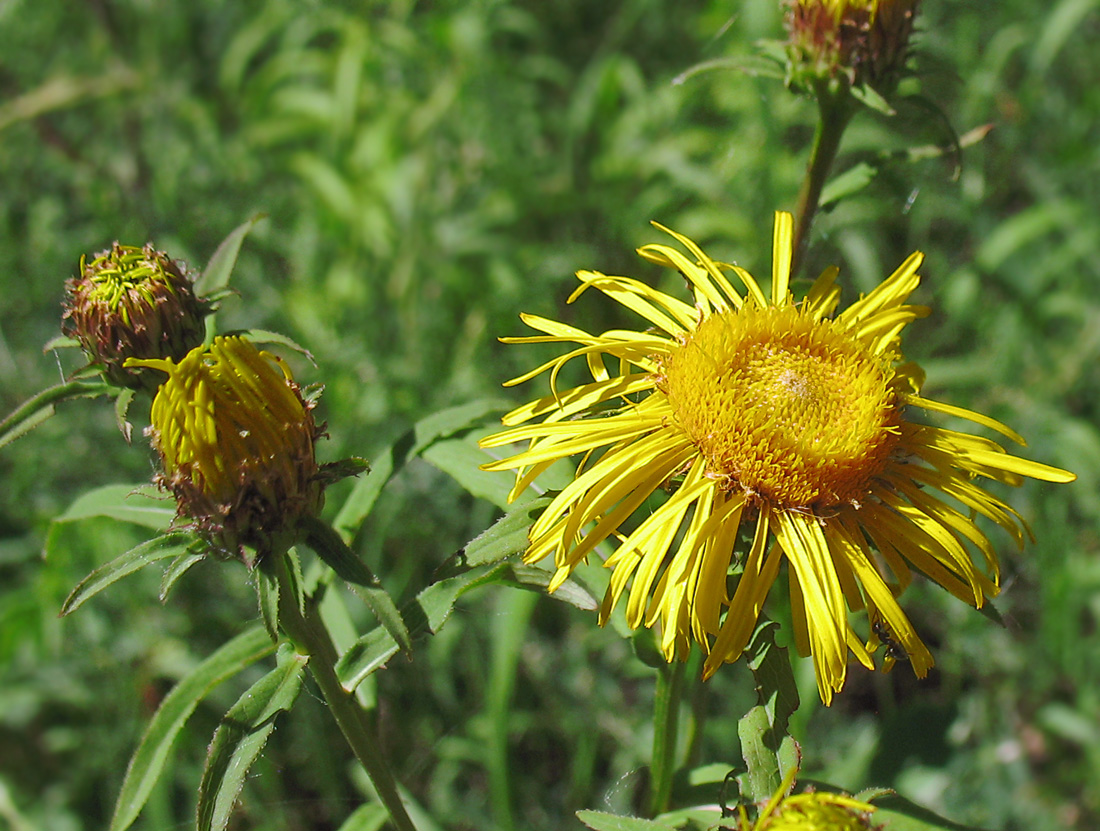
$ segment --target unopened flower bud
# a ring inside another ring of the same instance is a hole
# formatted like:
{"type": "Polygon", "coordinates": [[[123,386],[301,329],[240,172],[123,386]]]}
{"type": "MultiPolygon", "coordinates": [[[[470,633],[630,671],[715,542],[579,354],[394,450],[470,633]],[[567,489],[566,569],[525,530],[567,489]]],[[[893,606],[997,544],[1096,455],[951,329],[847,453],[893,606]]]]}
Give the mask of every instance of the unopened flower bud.
{"type": "Polygon", "coordinates": [[[813,89],[815,82],[843,81],[854,87],[869,85],[882,95],[889,94],[895,88],[909,53],[909,41],[919,0],[790,0],[786,23],[789,35],[788,52],[789,57],[788,82],[798,89],[813,89]]]}
{"type": "Polygon", "coordinates": [[[240,337],[217,337],[209,347],[194,349],[177,363],[170,359],[130,361],[127,366],[141,366],[168,373],[152,404],[150,433],[163,463],[161,482],[176,496],[178,516],[189,520],[216,545],[251,564],[255,561],[242,547],[251,546],[260,556],[279,545],[292,543],[300,519],[318,514],[323,500],[323,482],[315,457],[315,441],[320,434],[310,410],[283,361],[240,337]]]}
{"type": "Polygon", "coordinates": [[[90,361],[101,368],[107,380],[113,385],[154,390],[161,376],[140,367],[126,368],[127,358],[180,360],[192,349],[202,343],[205,336],[205,318],[211,306],[196,296],[192,282],[180,265],[149,243],[143,247],[125,246],[115,242],[110,249],[99,253],[90,263],[82,256],[79,276],[69,281],[63,321],[65,329],[77,339],[90,361]]]}

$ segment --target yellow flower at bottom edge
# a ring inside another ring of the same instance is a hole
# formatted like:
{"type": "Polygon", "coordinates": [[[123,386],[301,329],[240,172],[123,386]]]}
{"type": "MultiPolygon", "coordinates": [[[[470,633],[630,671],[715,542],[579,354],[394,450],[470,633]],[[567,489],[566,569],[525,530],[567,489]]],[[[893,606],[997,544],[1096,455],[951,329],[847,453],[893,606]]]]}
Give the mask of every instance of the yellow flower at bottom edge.
{"type": "Polygon", "coordinates": [[[816,791],[793,795],[789,795],[797,769],[791,769],[777,791],[762,809],[755,822],[750,821],[743,806],[739,808],[738,824],[730,831],[866,831],[870,826],[868,816],[876,810],[874,806],[843,795],[816,791]]]}
{"type": "Polygon", "coordinates": [[[126,366],[150,367],[168,374],[153,400],[150,431],[164,467],[163,484],[175,493],[179,515],[190,520],[228,551],[249,559],[239,547],[248,544],[263,553],[278,535],[290,533],[298,519],[321,509],[322,489],[314,446],[319,433],[309,408],[283,361],[240,337],[216,337],[210,346],[193,348],[178,364],[170,360],[130,360],[126,366]]]}
{"type": "Polygon", "coordinates": [[[603,565],[613,570],[599,616],[602,625],[625,591],[627,623],[632,627],[661,625],[661,647],[667,660],[684,659],[693,640],[706,651],[705,678],[743,653],[783,559],[787,562],[796,647],[814,659],[820,696],[827,705],[844,684],[849,651],[871,669],[870,651],[885,643],[888,664],[904,653],[922,678],[934,661],[895,599],[918,570],[975,608],[998,592],[998,561],[991,543],[971,517],[980,514],[1006,529],[1021,545],[1030,532],[1020,515],[977,483],[979,477],[1018,486],[1024,476],[1055,482],[1073,481],[1072,473],[1011,455],[993,440],[909,421],[907,408],[930,410],[969,420],[1023,444],[1019,435],[989,417],[920,396],[923,373],[900,355],[899,332],[928,309],[904,303],[918,284],[922,254],[915,253],[873,291],[838,314],[837,268],[826,269],[800,301],[789,292],[792,217],[777,213],[773,242],[774,261],[770,293],[742,268],[713,261],[687,237],[668,231],[691,255],[663,244],[638,249],[646,260],[678,270],[689,282],[694,301],[688,304],[633,279],[582,270],[573,300],[591,286],[627,307],[651,324],[647,331],[614,330],[598,335],[533,315],[521,319],[544,335],[502,339],[511,343],[575,343],[573,350],[508,383],[512,386],[550,369],[551,393],[504,416],[505,430],[480,442],[486,449],[529,441],[527,450],[483,466],[488,470],[518,469],[513,499],[556,461],[580,455],[578,472],[532,526],[526,562],[554,558],[553,590],[605,539],[618,545],[603,565]],[[573,358],[585,358],[593,381],[570,389],[557,389],[558,372],[573,358]],[[865,643],[849,624],[848,611],[866,610],[872,630],[865,643]],[[638,510],[661,489],[672,493],[642,518],[638,510]]]}

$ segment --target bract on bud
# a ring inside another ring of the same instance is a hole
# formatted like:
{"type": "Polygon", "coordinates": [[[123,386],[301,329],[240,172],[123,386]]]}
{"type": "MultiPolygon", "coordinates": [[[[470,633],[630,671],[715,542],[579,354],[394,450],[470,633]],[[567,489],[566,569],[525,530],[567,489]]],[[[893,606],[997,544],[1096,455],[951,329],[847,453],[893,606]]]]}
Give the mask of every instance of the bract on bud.
{"type": "Polygon", "coordinates": [[[178,364],[171,359],[128,361],[128,365],[160,370],[168,375],[153,400],[150,433],[163,463],[162,484],[174,493],[179,517],[189,520],[217,546],[253,565],[256,559],[243,548],[254,548],[258,555],[293,540],[299,519],[319,513],[323,498],[323,481],[315,457],[315,442],[320,432],[284,361],[238,336],[215,338],[210,346],[193,349],[178,364]]]}
{"type": "Polygon", "coordinates": [[[125,367],[127,358],[180,360],[192,349],[202,343],[205,336],[205,316],[210,313],[210,305],[196,296],[192,281],[180,265],[150,243],[142,247],[122,245],[115,241],[111,248],[98,254],[89,262],[82,256],[79,275],[68,282],[63,325],[67,333],[75,337],[91,362],[101,368],[107,380],[113,385],[154,390],[161,377],[141,367],[125,367]]]}
{"type": "Polygon", "coordinates": [[[919,0],[790,0],[786,21],[788,33],[788,83],[793,87],[809,91],[819,82],[844,82],[853,87],[872,86],[880,95],[887,95],[895,88],[909,53],[909,41],[919,0]]]}

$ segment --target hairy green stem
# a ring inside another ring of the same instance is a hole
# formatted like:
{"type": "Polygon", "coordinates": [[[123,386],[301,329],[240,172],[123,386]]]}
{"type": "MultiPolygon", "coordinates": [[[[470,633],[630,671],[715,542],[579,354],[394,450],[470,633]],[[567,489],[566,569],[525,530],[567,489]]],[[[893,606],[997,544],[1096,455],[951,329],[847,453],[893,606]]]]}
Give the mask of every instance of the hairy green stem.
{"type": "Polygon", "coordinates": [[[374,729],[354,695],[342,686],[335,671],[338,654],[328,631],[320,619],[317,604],[307,598],[305,614],[298,608],[296,588],[290,574],[284,554],[275,557],[279,592],[279,624],[299,653],[309,657],[309,668],[321,691],[337,724],[355,755],[366,771],[379,797],[389,812],[393,825],[400,831],[417,831],[400,798],[395,780],[383,757],[374,729]]]}
{"type": "Polygon", "coordinates": [[[685,662],[675,661],[670,665],[660,668],[658,672],[654,708],[654,727],[653,750],[650,772],[650,815],[656,816],[668,810],[676,761],[679,713],[685,670],[685,662]]]}
{"type": "Polygon", "coordinates": [[[855,110],[854,100],[846,86],[833,90],[823,83],[819,83],[815,90],[819,111],[819,119],[817,124],[810,158],[798,198],[795,215],[792,267],[792,275],[797,276],[802,266],[812,225],[819,203],[822,191],[839,148],[842,136],[855,110]]]}

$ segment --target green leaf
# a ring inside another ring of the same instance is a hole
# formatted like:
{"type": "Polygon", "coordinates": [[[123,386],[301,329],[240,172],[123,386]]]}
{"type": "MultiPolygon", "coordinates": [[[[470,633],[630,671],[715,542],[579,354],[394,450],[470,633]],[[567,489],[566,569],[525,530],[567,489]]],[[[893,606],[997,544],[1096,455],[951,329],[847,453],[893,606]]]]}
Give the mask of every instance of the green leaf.
{"type": "Polygon", "coordinates": [[[79,398],[96,398],[110,395],[113,389],[100,378],[89,380],[73,380],[43,390],[18,407],[0,422],[0,448],[25,434],[52,416],[58,403],[79,398]]]}
{"type": "Polygon", "coordinates": [[[486,452],[477,446],[475,441],[469,435],[458,438],[444,439],[436,442],[423,451],[423,458],[441,471],[447,474],[472,495],[490,502],[503,510],[509,510],[508,498],[515,476],[504,475],[499,471],[483,471],[479,466],[489,460],[486,452]]]}
{"type": "Polygon", "coordinates": [[[302,521],[303,529],[306,533],[306,544],[315,551],[322,560],[347,582],[363,586],[374,586],[378,584],[378,580],[369,569],[354,553],[334,529],[322,520],[314,517],[310,517],[302,521]]]}
{"type": "Polygon", "coordinates": [[[195,535],[185,532],[175,532],[160,536],[137,545],[124,554],[90,573],[74,588],[62,606],[60,615],[65,616],[73,612],[89,599],[124,577],[154,562],[168,558],[190,553],[194,546],[202,543],[195,535]]]}
{"type": "Polygon", "coordinates": [[[678,826],[665,822],[633,817],[625,817],[607,813],[589,810],[577,811],[577,817],[587,826],[595,831],[674,831],[678,826]]]}
{"type": "MultiPolygon", "coordinates": [[[[475,587],[498,581],[507,566],[501,563],[470,570],[463,574],[434,583],[420,592],[415,599],[403,607],[401,615],[408,625],[410,639],[414,643],[438,631],[446,621],[459,597],[475,587]]],[[[342,685],[352,691],[370,674],[391,658],[399,649],[397,642],[383,627],[378,627],[362,637],[343,654],[337,664],[337,673],[342,685]]]]}
{"type": "Polygon", "coordinates": [[[789,718],[798,709],[799,697],[786,649],[776,645],[774,639],[777,623],[763,619],[755,631],[746,652],[747,663],[753,674],[759,701],[738,723],[738,731],[747,772],[739,778],[742,794],[754,801],[768,800],[779,786],[785,773],[800,762],[798,745],[788,734],[789,718]]]}
{"type": "Polygon", "coordinates": [[[311,352],[286,335],[274,331],[258,329],[250,329],[240,332],[241,336],[253,344],[278,344],[291,349],[304,357],[316,367],[316,362],[311,352]]]}
{"type": "Polygon", "coordinates": [[[262,563],[261,566],[253,570],[259,608],[263,625],[273,641],[279,640],[278,608],[279,600],[279,586],[275,575],[271,569],[265,568],[262,563]]]}
{"type": "Polygon", "coordinates": [[[406,653],[412,647],[408,629],[395,603],[368,568],[351,550],[331,526],[317,518],[309,518],[304,523],[307,544],[343,579],[362,588],[356,588],[355,593],[362,598],[385,629],[406,653]]]}
{"type": "Polygon", "coordinates": [[[854,98],[869,108],[887,116],[892,116],[896,115],[896,111],[883,96],[867,84],[851,87],[851,93],[854,98]]]}
{"type": "Polygon", "coordinates": [[[896,794],[892,794],[875,800],[876,811],[872,814],[872,826],[883,831],[984,831],[982,829],[964,825],[948,820],[896,794]]]}
{"type": "Polygon", "coordinates": [[[182,679],[164,699],[147,728],[129,764],[110,826],[110,831],[124,831],[134,822],[145,803],[168,757],[175,739],[198,704],[215,686],[274,651],[274,645],[262,627],[256,627],[247,630],[225,644],[182,679]]]}
{"type": "Polygon", "coordinates": [[[552,594],[547,590],[554,573],[538,566],[521,564],[512,564],[501,574],[501,581],[522,589],[537,591],[549,597],[569,604],[586,611],[593,611],[599,608],[599,601],[584,587],[571,579],[567,579],[552,594]]]}
{"type": "Polygon", "coordinates": [[[522,554],[528,546],[530,527],[552,500],[551,496],[543,496],[514,509],[468,543],[458,557],[466,567],[475,567],[500,561],[515,555],[522,554]]]}
{"type": "Polygon", "coordinates": [[[179,579],[192,567],[205,559],[208,554],[204,551],[188,551],[178,556],[165,571],[162,579],[158,596],[161,602],[165,602],[171,590],[179,579]]]}
{"type": "Polygon", "coordinates": [[[142,484],[138,485],[108,485],[90,491],[77,498],[63,513],[54,519],[55,523],[76,521],[93,517],[106,517],[158,530],[165,530],[175,517],[174,505],[153,485],[142,484]]]}
{"type": "Polygon", "coordinates": [[[823,189],[820,199],[822,209],[828,210],[844,199],[850,197],[867,187],[880,172],[879,168],[866,162],[859,162],[843,173],[830,180],[823,189]]]}
{"type": "Polygon", "coordinates": [[[410,461],[436,442],[470,429],[482,421],[487,414],[507,409],[507,404],[498,399],[475,401],[436,413],[418,422],[395,442],[373,459],[370,473],[358,481],[332,524],[344,540],[351,540],[372,509],[385,484],[410,461]]]}
{"type": "Polygon", "coordinates": [[[353,591],[362,598],[383,627],[397,643],[404,652],[410,652],[412,643],[410,632],[394,601],[386,591],[381,588],[353,588],[353,591]]]}
{"type": "Polygon", "coordinates": [[[360,806],[350,815],[337,831],[380,831],[389,819],[389,813],[383,804],[375,802],[371,802],[360,806]]]}
{"type": "Polygon", "coordinates": [[[266,217],[266,213],[257,213],[235,229],[220,243],[200,276],[195,283],[195,291],[200,296],[206,296],[225,289],[228,285],[232,271],[236,263],[242,242],[259,221],[266,217]]]}
{"type": "Polygon", "coordinates": [[[209,749],[199,790],[196,829],[200,831],[224,831],[249,769],[259,756],[274,727],[277,715],[290,710],[300,691],[303,673],[309,657],[297,654],[291,649],[281,649],[277,667],[249,688],[225,715],[215,733],[209,749]]]}

